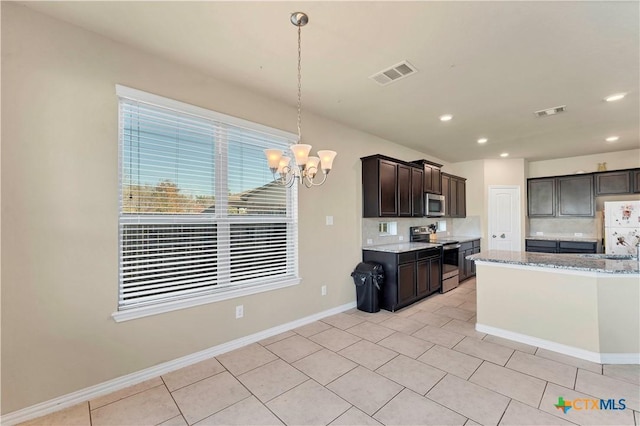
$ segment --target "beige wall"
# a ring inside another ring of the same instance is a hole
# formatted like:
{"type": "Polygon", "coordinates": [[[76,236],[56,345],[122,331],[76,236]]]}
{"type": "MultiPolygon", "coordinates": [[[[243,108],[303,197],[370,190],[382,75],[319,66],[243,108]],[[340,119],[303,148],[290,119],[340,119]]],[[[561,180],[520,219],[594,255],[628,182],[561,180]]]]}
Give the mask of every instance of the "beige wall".
{"type": "Polygon", "coordinates": [[[536,177],[555,176],[573,174],[578,171],[589,172],[597,171],[598,163],[606,162],[607,170],[616,170],[640,167],[640,149],[634,149],[625,151],[611,152],[601,154],[582,156],[540,161],[535,161],[529,162],[529,171],[527,177],[531,178],[536,177]]]}
{"type": "Polygon", "coordinates": [[[2,2],[2,294],[1,389],[4,414],[281,324],[354,301],[355,291],[349,274],[361,258],[361,195],[360,156],[380,153],[411,161],[425,155],[304,112],[305,140],[315,147],[338,150],[334,168],[325,186],[301,191],[298,205],[301,285],[120,323],[110,319],[117,305],[118,263],[118,147],[116,84],[121,84],[288,131],[295,132],[295,108],[264,97],[33,12],[21,6],[2,2]],[[234,306],[242,302],[246,318],[234,320],[234,306]],[[333,215],[335,226],[325,226],[325,215],[333,215]],[[328,296],[320,297],[320,286],[328,285],[328,296]]]}

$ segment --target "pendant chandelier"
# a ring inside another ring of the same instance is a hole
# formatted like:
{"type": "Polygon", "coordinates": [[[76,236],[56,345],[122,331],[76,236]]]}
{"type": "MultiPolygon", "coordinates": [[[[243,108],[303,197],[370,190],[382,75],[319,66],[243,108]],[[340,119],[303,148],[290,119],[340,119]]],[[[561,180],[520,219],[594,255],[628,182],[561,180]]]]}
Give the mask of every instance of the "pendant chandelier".
{"type": "Polygon", "coordinates": [[[285,156],[281,150],[269,149],[264,150],[270,169],[277,184],[290,187],[296,181],[308,187],[323,185],[332,167],[333,160],[337,153],[329,150],[319,150],[316,156],[309,156],[312,146],[302,143],[301,128],[301,27],[308,23],[308,16],[302,12],[293,12],[290,17],[291,23],[298,28],[298,50],[297,75],[298,87],[297,110],[297,121],[298,139],[296,144],[290,146],[292,156],[285,156]],[[322,179],[318,178],[318,171],[322,171],[322,179]],[[295,164],[291,164],[292,157],[295,164]]]}

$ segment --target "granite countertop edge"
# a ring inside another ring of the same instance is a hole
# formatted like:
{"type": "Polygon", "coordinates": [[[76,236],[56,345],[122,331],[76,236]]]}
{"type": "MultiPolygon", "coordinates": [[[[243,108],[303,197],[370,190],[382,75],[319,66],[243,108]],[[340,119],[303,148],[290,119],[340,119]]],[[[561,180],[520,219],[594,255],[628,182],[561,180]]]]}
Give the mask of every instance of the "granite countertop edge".
{"type": "Polygon", "coordinates": [[[519,252],[490,251],[467,256],[466,258],[472,260],[496,263],[526,266],[592,272],[611,274],[640,274],[640,266],[637,259],[626,260],[620,259],[607,259],[595,257],[585,257],[578,254],[555,254],[551,256],[541,253],[519,252]]]}

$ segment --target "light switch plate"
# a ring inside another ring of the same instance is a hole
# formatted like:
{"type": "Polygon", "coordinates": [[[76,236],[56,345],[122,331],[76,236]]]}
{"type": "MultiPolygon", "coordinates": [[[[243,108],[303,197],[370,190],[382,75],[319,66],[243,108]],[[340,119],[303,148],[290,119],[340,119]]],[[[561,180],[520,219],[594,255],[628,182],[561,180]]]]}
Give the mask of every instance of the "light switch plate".
{"type": "Polygon", "coordinates": [[[536,232],[537,237],[538,236],[541,236],[545,234],[542,232],[536,232]]]}
{"type": "Polygon", "coordinates": [[[333,216],[326,216],[326,225],[333,225],[333,216]]]}

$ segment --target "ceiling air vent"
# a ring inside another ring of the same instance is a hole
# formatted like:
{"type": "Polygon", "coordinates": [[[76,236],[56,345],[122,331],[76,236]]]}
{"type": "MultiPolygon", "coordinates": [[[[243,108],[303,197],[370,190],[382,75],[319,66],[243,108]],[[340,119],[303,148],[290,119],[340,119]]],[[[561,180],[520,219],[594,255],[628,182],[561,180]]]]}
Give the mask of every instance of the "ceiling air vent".
{"type": "Polygon", "coordinates": [[[561,105],[563,106],[559,106],[536,111],[533,113],[538,117],[544,117],[558,114],[566,111],[566,105],[561,105]]]}
{"type": "Polygon", "coordinates": [[[386,85],[414,74],[418,71],[415,67],[405,60],[389,68],[375,74],[369,77],[381,85],[386,85]]]}

